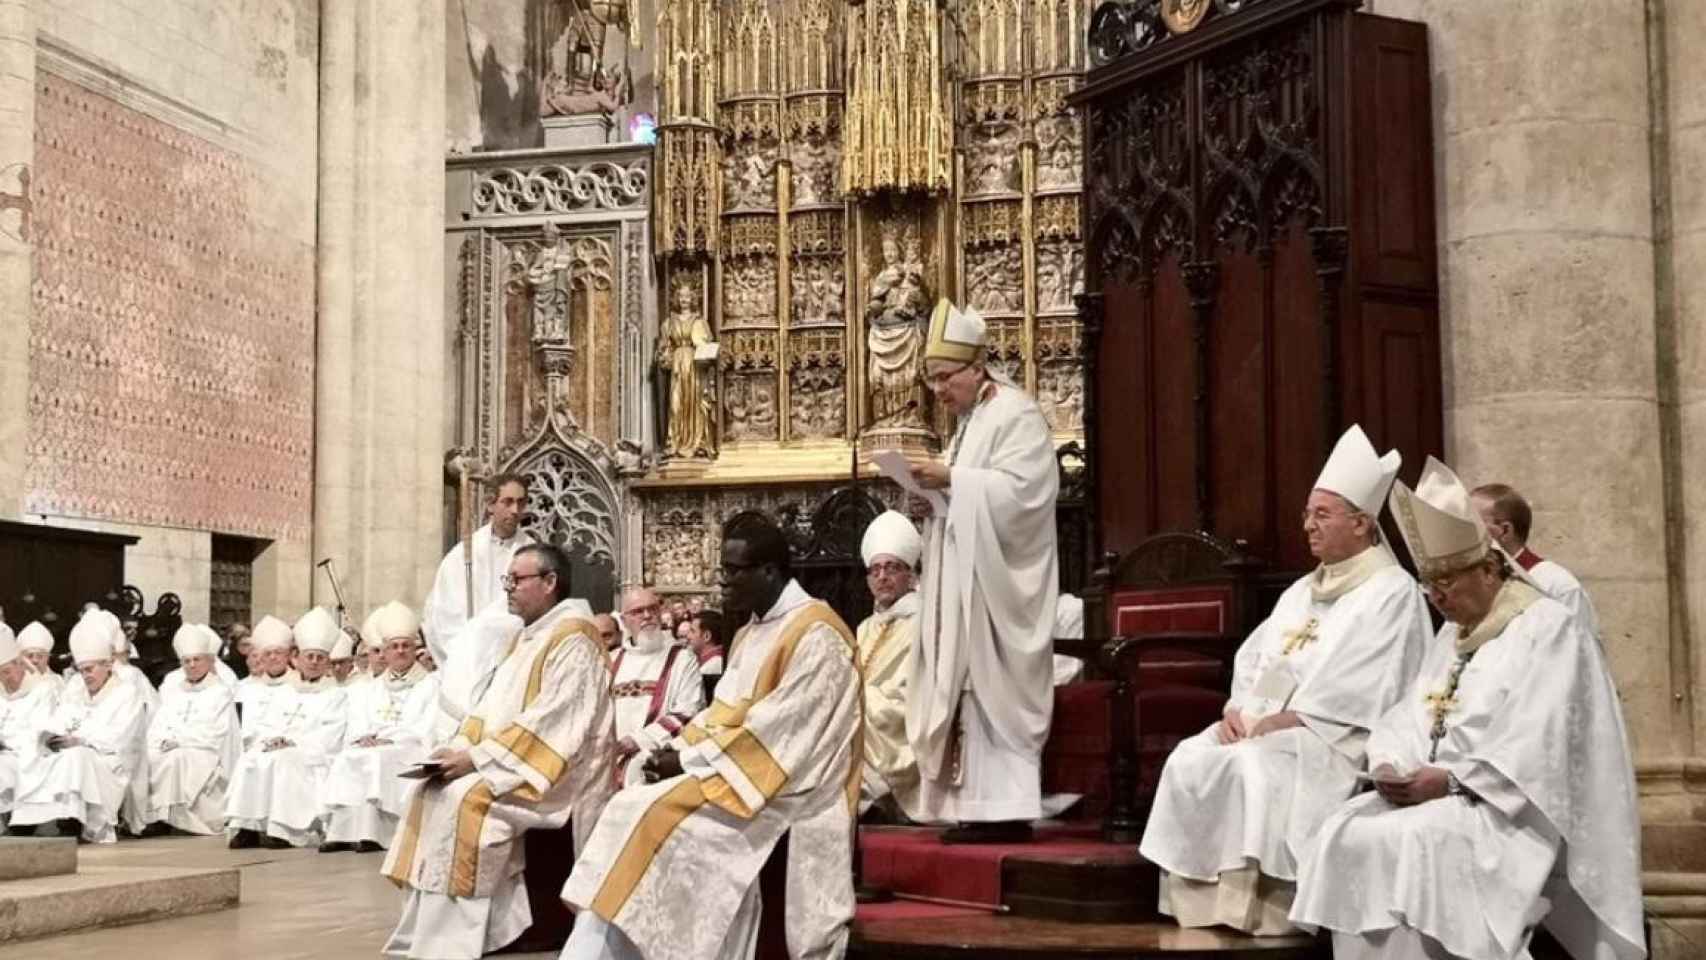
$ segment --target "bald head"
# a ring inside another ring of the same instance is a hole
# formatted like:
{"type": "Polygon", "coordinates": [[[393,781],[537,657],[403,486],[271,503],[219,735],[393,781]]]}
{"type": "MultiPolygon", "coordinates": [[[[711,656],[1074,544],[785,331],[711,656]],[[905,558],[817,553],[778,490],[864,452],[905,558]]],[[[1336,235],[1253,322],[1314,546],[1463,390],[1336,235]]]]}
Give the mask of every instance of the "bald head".
{"type": "Polygon", "coordinates": [[[620,642],[620,631],[616,620],[610,613],[594,615],[593,620],[600,640],[607,650],[613,650],[620,642]]]}
{"type": "Polygon", "coordinates": [[[630,633],[637,634],[648,628],[656,627],[660,624],[661,603],[655,591],[645,585],[628,588],[623,594],[620,609],[623,624],[630,633]]]}

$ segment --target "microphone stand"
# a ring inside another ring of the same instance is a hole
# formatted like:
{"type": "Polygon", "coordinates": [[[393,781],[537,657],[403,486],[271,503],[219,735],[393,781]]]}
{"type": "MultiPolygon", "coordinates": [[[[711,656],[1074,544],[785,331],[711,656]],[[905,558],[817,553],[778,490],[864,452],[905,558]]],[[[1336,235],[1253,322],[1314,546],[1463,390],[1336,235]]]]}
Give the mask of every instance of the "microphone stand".
{"type": "Polygon", "coordinates": [[[330,581],[336,601],[336,607],[340,628],[348,626],[349,622],[346,606],[339,582],[335,572],[332,558],[326,558],[318,563],[317,567],[325,570],[330,581]]]}

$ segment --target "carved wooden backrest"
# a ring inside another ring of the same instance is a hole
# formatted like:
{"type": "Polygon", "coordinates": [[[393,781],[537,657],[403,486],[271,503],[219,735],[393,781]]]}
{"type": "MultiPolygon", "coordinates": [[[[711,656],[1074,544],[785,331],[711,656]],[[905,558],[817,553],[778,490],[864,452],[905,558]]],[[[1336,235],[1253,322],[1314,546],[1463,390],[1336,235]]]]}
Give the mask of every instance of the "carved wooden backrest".
{"type": "Polygon", "coordinates": [[[1252,577],[1261,566],[1236,543],[1228,543],[1204,532],[1163,532],[1148,538],[1121,559],[1109,554],[1086,594],[1086,628],[1099,630],[1099,639],[1156,634],[1242,637],[1250,628],[1252,577]]]}

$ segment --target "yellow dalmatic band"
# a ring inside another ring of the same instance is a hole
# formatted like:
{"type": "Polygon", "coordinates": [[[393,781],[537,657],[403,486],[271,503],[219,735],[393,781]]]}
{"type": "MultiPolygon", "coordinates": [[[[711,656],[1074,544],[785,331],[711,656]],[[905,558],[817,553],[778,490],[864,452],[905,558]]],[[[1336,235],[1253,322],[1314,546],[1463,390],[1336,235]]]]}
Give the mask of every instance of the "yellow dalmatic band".
{"type": "Polygon", "coordinates": [[[457,897],[471,897],[476,895],[480,852],[480,838],[487,815],[495,799],[491,786],[482,780],[464,796],[458,810],[454,842],[454,848],[449,895],[457,897]]]}

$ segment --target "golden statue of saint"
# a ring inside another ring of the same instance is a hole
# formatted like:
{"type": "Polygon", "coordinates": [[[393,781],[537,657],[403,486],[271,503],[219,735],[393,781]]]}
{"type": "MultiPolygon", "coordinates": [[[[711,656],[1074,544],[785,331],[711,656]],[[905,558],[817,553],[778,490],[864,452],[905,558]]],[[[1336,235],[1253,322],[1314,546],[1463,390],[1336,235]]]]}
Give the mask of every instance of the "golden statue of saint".
{"type": "Polygon", "coordinates": [[[710,330],[699,304],[696,287],[690,283],[681,283],[675,286],[674,302],[660,327],[657,363],[661,371],[668,375],[668,417],[664,453],[669,458],[712,458],[716,454],[711,403],[704,387],[712,358],[701,358],[700,348],[712,342],[710,330]]]}

